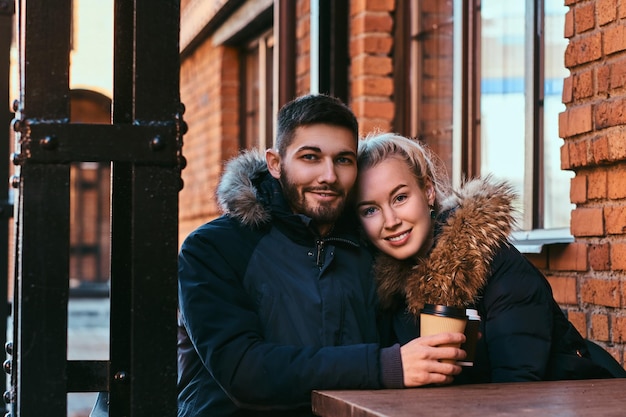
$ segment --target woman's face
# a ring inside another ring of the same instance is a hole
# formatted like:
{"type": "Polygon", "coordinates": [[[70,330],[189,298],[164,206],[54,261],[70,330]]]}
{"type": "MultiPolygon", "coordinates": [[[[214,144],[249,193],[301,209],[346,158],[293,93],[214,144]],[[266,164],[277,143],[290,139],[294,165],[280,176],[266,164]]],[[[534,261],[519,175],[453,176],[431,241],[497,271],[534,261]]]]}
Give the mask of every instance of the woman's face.
{"type": "Polygon", "coordinates": [[[357,214],[369,239],[378,249],[394,258],[403,260],[428,251],[432,242],[432,226],[430,214],[430,205],[434,204],[435,194],[431,183],[427,183],[425,189],[420,188],[414,176],[405,162],[395,157],[389,157],[377,165],[360,171],[357,182],[357,214]]]}

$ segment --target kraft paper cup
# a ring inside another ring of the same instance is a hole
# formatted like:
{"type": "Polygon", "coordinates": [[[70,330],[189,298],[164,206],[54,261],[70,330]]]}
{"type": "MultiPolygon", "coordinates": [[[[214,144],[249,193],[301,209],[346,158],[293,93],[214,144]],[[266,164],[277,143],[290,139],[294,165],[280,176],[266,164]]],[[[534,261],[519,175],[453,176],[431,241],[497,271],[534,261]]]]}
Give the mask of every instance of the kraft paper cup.
{"type": "Polygon", "coordinates": [[[465,359],[461,361],[457,361],[457,364],[463,366],[473,366],[476,348],[476,344],[478,339],[479,328],[481,319],[476,309],[466,309],[466,313],[468,320],[465,330],[466,342],[461,345],[461,349],[465,351],[467,355],[465,359]]]}
{"type": "MultiPolygon", "coordinates": [[[[420,336],[427,336],[447,332],[464,333],[467,321],[466,309],[448,306],[431,304],[426,304],[420,314],[420,336]]],[[[445,346],[460,347],[461,344],[445,344],[439,346],[445,346]]],[[[456,360],[440,360],[443,362],[452,363],[456,363],[456,360]]]]}

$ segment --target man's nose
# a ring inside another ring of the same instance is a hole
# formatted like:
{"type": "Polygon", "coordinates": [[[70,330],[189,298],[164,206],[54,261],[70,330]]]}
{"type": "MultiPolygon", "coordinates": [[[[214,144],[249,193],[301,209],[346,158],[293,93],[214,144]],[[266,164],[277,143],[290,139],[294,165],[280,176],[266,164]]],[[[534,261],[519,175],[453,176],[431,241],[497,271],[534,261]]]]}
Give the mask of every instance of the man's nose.
{"type": "Polygon", "coordinates": [[[337,179],[336,167],[333,160],[325,160],[322,165],[322,170],[319,177],[319,183],[336,183],[337,179]]]}

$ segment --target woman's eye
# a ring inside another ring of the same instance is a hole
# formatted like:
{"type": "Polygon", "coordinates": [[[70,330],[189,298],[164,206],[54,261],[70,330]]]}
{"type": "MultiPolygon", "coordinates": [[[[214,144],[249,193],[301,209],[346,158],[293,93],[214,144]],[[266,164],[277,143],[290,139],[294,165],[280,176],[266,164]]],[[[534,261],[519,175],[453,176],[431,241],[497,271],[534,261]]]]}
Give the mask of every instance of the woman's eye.
{"type": "Polygon", "coordinates": [[[364,217],[368,217],[372,215],[376,212],[376,208],[372,207],[368,207],[361,210],[361,216],[364,217]]]}
{"type": "Polygon", "coordinates": [[[408,198],[408,196],[404,194],[399,194],[401,195],[396,196],[395,201],[399,202],[403,202],[404,201],[408,198]]]}

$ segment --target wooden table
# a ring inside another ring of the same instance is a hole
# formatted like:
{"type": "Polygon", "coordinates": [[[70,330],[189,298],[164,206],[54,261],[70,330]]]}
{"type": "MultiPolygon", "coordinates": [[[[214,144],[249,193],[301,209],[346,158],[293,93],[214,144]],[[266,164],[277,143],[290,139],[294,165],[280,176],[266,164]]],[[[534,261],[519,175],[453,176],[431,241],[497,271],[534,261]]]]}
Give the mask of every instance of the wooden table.
{"type": "Polygon", "coordinates": [[[597,380],[539,382],[484,384],[393,390],[315,391],[312,395],[312,406],[314,414],[324,417],[415,417],[421,416],[440,417],[545,416],[574,417],[626,417],[626,379],[597,380]]]}

